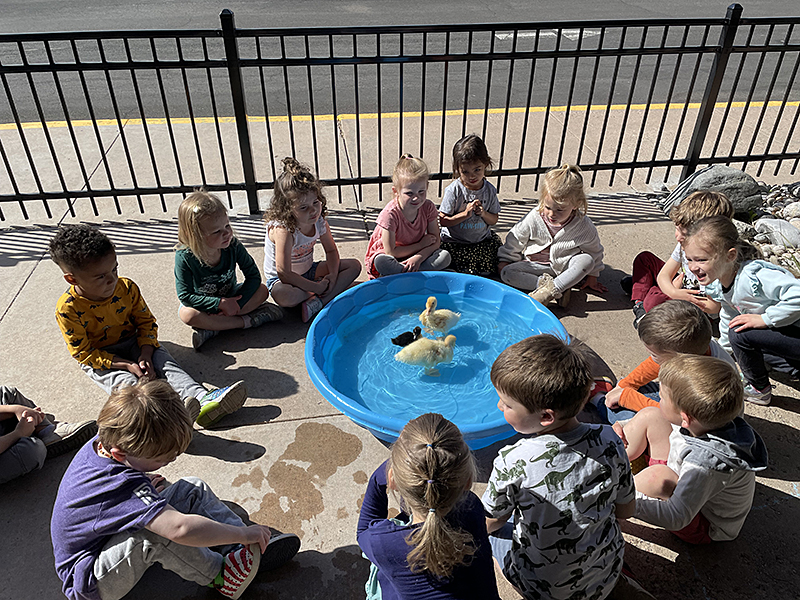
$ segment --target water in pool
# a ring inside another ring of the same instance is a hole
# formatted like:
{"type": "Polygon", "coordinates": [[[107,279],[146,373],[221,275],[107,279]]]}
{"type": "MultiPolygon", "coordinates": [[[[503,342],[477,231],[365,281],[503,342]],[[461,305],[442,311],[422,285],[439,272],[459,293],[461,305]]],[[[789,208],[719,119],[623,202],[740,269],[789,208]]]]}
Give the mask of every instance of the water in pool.
{"type": "MultiPolygon", "coordinates": [[[[392,344],[390,339],[419,325],[419,315],[424,309],[428,295],[408,295],[393,300],[392,304],[372,305],[367,312],[341,323],[337,329],[337,341],[326,369],[328,378],[333,387],[374,412],[405,420],[426,412],[437,412],[462,425],[477,424],[502,418],[496,408],[498,398],[489,378],[490,367],[498,355],[511,344],[538,333],[510,311],[500,312],[497,305],[470,298],[468,303],[462,305],[456,298],[438,295],[439,308],[448,308],[462,313],[460,321],[449,333],[457,337],[453,362],[438,364],[439,377],[425,376],[423,368],[398,362],[393,357],[401,348],[392,344]]],[[[435,336],[422,331],[427,338],[435,336]]]]}

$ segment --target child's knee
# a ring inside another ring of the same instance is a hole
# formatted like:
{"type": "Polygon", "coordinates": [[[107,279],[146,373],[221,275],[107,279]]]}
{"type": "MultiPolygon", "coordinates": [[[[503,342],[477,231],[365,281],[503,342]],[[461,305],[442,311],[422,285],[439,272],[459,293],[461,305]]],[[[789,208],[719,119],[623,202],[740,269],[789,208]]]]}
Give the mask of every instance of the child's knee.
{"type": "Polygon", "coordinates": [[[47,455],[46,445],[39,439],[35,437],[23,437],[0,455],[0,484],[42,468],[47,455]]]}

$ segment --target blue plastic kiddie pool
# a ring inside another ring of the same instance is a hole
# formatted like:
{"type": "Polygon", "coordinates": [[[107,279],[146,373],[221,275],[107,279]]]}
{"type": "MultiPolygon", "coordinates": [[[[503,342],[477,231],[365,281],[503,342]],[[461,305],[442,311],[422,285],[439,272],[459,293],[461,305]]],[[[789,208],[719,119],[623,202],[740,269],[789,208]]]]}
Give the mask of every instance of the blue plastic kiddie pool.
{"type": "Polygon", "coordinates": [[[380,278],[361,284],[339,295],[319,313],[309,329],[305,347],[305,361],[310,378],[323,397],[357,424],[367,429],[380,439],[393,443],[408,420],[428,412],[438,412],[456,424],[471,448],[478,449],[512,436],[514,432],[497,408],[498,397],[490,381],[490,369],[495,359],[506,347],[532,335],[551,333],[567,340],[566,330],[551,312],[525,294],[496,281],[459,273],[415,272],[380,278]],[[421,324],[418,319],[430,296],[437,297],[438,307],[461,312],[461,320],[449,333],[457,337],[453,362],[438,365],[439,377],[425,376],[423,368],[400,363],[393,358],[399,349],[390,339],[421,324]]]}

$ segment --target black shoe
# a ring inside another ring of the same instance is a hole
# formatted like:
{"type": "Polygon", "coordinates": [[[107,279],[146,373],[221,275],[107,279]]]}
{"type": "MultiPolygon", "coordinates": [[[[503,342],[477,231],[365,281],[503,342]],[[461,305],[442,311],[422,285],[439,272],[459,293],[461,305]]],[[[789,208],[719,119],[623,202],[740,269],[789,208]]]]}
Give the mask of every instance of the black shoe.
{"type": "Polygon", "coordinates": [[[646,314],[646,312],[641,301],[639,301],[634,305],[633,310],[635,317],[633,324],[634,328],[638,330],[639,323],[646,314]]]}
{"type": "Polygon", "coordinates": [[[633,281],[631,276],[625,276],[620,280],[620,285],[624,293],[629,297],[631,296],[632,292],[633,281]]]}

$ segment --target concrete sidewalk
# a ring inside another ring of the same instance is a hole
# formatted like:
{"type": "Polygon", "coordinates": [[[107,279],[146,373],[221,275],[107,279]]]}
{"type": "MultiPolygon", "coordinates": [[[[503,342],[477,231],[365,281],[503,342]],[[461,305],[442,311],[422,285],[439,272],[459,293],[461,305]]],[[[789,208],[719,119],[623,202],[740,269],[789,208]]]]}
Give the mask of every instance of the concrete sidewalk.
{"type": "MultiPolygon", "coordinates": [[[[204,478],[221,498],[237,503],[256,521],[300,534],[303,545],[297,559],[275,572],[260,574],[244,597],[269,599],[362,598],[368,567],[355,542],[355,527],[368,476],[388,455],[388,448],[332,408],[313,387],[304,368],[303,348],[308,325],[301,324],[298,311],[289,311],[285,320],[253,330],[224,333],[206,344],[200,354],[191,350],[190,329],[179,321],[174,287],[172,247],[178,239],[174,211],[162,220],[123,220],[108,213],[90,219],[84,209],[78,219],[99,222],[118,247],[120,274],[137,282],[159,322],[159,340],[197,380],[219,386],[244,378],[251,394],[247,406],[212,430],[199,431],[188,451],[162,472],[171,480],[189,474],[204,478]]],[[[770,452],[770,468],[758,477],[755,506],[738,540],[709,547],[690,547],[666,533],[634,521],[624,525],[628,547],[625,558],[644,585],[659,598],[788,598],[798,596],[795,541],[800,533],[800,467],[796,457],[800,439],[800,393],[779,384],[772,407],[746,406],[749,420],[764,438],[770,452]]],[[[0,235],[0,384],[14,385],[62,421],[95,418],[104,400],[102,391],[83,374],[65,348],[54,319],[54,304],[67,285],[45,251],[53,226],[1,230],[0,235]]],[[[666,257],[674,247],[673,226],[645,197],[627,192],[594,194],[590,200],[590,215],[597,225],[607,254],[601,280],[610,290],[603,297],[574,292],[568,309],[553,309],[569,332],[587,342],[620,378],[647,356],[631,325],[633,314],[617,283],[630,269],[634,255],[644,248],[666,257]]],[[[55,575],[49,533],[50,514],[58,483],[72,456],[49,460],[42,471],[2,486],[0,513],[6,537],[0,556],[6,575],[0,598],[60,599],[60,583],[55,575]]],[[[332,198],[330,222],[342,256],[363,259],[367,244],[366,221],[372,229],[379,204],[372,202],[360,213],[352,205],[338,206],[332,198]]],[[[216,598],[216,593],[185,582],[157,567],[150,570],[130,598],[216,598]]],[[[260,266],[263,261],[263,225],[257,217],[239,216],[232,220],[239,236],[260,266]]],[[[501,236],[531,208],[531,203],[501,191],[504,206],[496,229],[501,236]]],[[[497,446],[477,452],[482,471],[474,489],[482,493],[497,446]]],[[[242,197],[236,196],[237,209],[243,210],[242,197]]],[[[517,597],[506,587],[503,598],[517,597]]]]}

